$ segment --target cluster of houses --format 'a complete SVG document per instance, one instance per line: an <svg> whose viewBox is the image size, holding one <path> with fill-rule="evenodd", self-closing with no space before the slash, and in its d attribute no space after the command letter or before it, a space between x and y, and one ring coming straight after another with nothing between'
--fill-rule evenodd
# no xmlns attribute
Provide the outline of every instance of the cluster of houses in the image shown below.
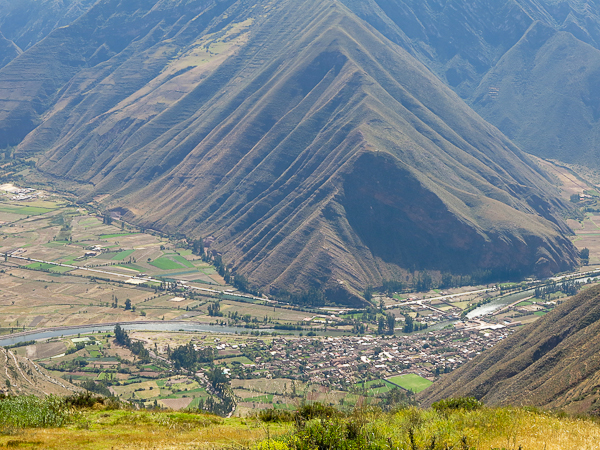
<svg viewBox="0 0 600 450"><path fill-rule="evenodd" d="M435 379L439 374L453 370L510 335L514 331L507 327L483 329L450 329L400 336L351 336L322 338L298 337L278 337L269 343L257 339L254 343L248 342L247 346L230 345L224 342L218 342L217 349L223 356L236 353L249 355L244 348L252 348L252 364L243 364L243 371L239 375L243 377L272 378L290 378L317 383L335 388L343 388L366 379L383 379L391 376L412 373L431 380Z"/></svg>
<svg viewBox="0 0 600 450"><path fill-rule="evenodd" d="M29 200L37 198L41 196L41 192L36 192L36 190L31 188L25 188L23 189L16 189L12 191L11 200L16 201L20 201Z"/></svg>

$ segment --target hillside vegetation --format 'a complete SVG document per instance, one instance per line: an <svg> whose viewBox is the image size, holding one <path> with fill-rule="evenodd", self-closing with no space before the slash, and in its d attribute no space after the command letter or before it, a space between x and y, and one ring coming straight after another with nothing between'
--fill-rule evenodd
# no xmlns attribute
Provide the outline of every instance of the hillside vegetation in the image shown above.
<svg viewBox="0 0 600 450"><path fill-rule="evenodd" d="M411 408L385 413L375 408L362 408L349 413L342 413L332 408L317 404L300 407L297 412L265 411L255 417L222 419L218 417L190 412L154 411L136 411L124 409L109 403L96 403L88 397L62 399L51 397L45 400L22 397L0 400L0 444L9 447L89 449L108 449L117 447L123 449L223 449L240 448L285 450L290 449L365 449L380 450L394 448L417 450L459 449L464 450L502 449L553 450L569 448L594 449L600 438L600 426L591 420L559 417L540 412L506 408L490 409L486 408L464 409L447 408L453 401L430 411Z"/></svg>
<svg viewBox="0 0 600 450"><path fill-rule="evenodd" d="M402 279L411 271L440 270L466 274L485 269L499 277L532 273L546 275L573 267L578 261L562 217L567 211L545 174L497 130L486 123L415 58L370 27L339 2L295 1L258 2L251 8L241 1L122 2L102 0L69 26L56 30L0 71L0 83L6 88L0 96L0 127L22 157L41 153L37 167L47 179L77 182L69 187L88 200L105 193L103 205L146 227L197 237L213 236L213 248L225 254L224 260L246 275L254 285L272 293L323 287L332 299L348 301L368 285L380 285L383 279Z"/></svg>
<svg viewBox="0 0 600 450"><path fill-rule="evenodd" d="M563 408L569 411L590 413L597 415L600 410L600 287L596 286L586 290L559 306L539 320L527 326L442 379L420 394L420 399L427 404L448 396L473 396L490 405L526 405L550 408Z"/></svg>

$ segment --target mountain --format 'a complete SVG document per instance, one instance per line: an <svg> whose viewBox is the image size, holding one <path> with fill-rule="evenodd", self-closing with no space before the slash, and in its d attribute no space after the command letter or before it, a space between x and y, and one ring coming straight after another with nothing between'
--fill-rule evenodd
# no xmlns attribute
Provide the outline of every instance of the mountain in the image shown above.
<svg viewBox="0 0 600 450"><path fill-rule="evenodd" d="M7 39L3 36L0 31L0 67L3 67L19 55L21 51L13 42Z"/></svg>
<svg viewBox="0 0 600 450"><path fill-rule="evenodd" d="M7 40L12 41L20 50L27 50L45 37L52 31L57 28L68 25L82 15L94 4L96 0L0 0L0 34L4 35ZM0 68L4 65L0 59Z"/></svg>
<svg viewBox="0 0 600 450"><path fill-rule="evenodd" d="M558 200L547 175L495 128L489 125L414 57L382 35L342 4L333 0L223 1L101 0L69 26L57 29L0 70L0 133L22 156L39 155L38 169L57 182L72 182L71 188L89 200L103 194L102 208L116 210L143 226L196 238L213 236L212 249L224 253L226 262L267 292L325 288L332 297L351 302L366 285L379 285L383 279L403 279L415 271L429 270L468 273L487 270L496 275L535 273L545 275L573 267L578 259L561 216L570 208Z"/></svg>
<svg viewBox="0 0 600 450"><path fill-rule="evenodd" d="M527 326L455 371L447 375L420 394L420 398L426 405L446 397L473 396L490 405L517 405L567 409L575 412L598 413L600 409L599 391L600 377L600 286L595 286L580 293L537 321Z"/></svg>
<svg viewBox="0 0 600 450"><path fill-rule="evenodd" d="M64 380L55 378L51 375L42 367L28 359L17 355L11 351L2 347L0 350L0 391L6 395L35 395L41 397L51 394L58 395L70 395L77 392L81 392L83 390L75 386Z"/></svg>
<svg viewBox="0 0 600 450"><path fill-rule="evenodd" d="M579 0L505 0L490 2L483 0L466 1L414 0L342 0L356 13L393 41L401 45L425 64L452 88L485 119L495 125L525 151L543 157L597 167L600 161L597 140L599 130L598 99L598 66L600 62L600 2Z"/></svg>

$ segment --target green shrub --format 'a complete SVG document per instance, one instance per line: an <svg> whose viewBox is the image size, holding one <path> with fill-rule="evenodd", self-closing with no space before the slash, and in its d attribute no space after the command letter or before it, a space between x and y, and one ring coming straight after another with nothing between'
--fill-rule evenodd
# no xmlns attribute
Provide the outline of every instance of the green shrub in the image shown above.
<svg viewBox="0 0 600 450"><path fill-rule="evenodd" d="M286 410L266 409L264 410L260 410L257 415L259 420L263 422L270 422L275 423L286 422L290 422L294 421L295 417L295 413Z"/></svg>
<svg viewBox="0 0 600 450"><path fill-rule="evenodd" d="M480 409L483 405L480 401L473 397L463 397L461 398L454 398L444 399L439 401L432 404L432 408L437 411L441 412L455 410L459 410L472 411Z"/></svg>
<svg viewBox="0 0 600 450"><path fill-rule="evenodd" d="M91 408L98 404L111 409L119 409L115 407L115 403L119 403L113 398L107 398L99 395L95 395L91 392L85 392L83 393L77 393L67 397L66 396L64 400L66 405L78 409L87 408Z"/></svg>
<svg viewBox="0 0 600 450"><path fill-rule="evenodd" d="M306 404L301 406L296 413L297 417L306 420L311 420L315 418L328 419L342 416L343 415L339 410L332 406L321 404L323 403L312 403L310 404Z"/></svg>

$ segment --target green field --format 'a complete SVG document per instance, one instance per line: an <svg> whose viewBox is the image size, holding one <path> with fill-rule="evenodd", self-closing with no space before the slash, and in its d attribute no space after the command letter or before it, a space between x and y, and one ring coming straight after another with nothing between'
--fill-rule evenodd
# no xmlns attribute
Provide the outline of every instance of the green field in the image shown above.
<svg viewBox="0 0 600 450"><path fill-rule="evenodd" d="M380 379L379 380L375 380L362 383L357 383L355 386L360 389L367 389L371 395L377 395L385 393L393 389L395 385L386 380ZM378 386L382 384L384 386Z"/></svg>
<svg viewBox="0 0 600 450"><path fill-rule="evenodd" d="M74 270L72 267L68 267L55 265L54 264L42 263L37 262L35 263L29 264L25 266L26 268L35 269L49 270L53 272L60 273L65 273Z"/></svg>
<svg viewBox="0 0 600 450"><path fill-rule="evenodd" d="M112 267L119 267L128 269L132 269L139 272L143 272L146 270L142 267L138 266L134 264L120 264Z"/></svg>
<svg viewBox="0 0 600 450"><path fill-rule="evenodd" d="M4 205L0 205L0 212L24 215L39 215L47 213L52 211L55 209L46 208L42 207L28 206L18 206Z"/></svg>
<svg viewBox="0 0 600 450"><path fill-rule="evenodd" d="M130 256L136 250L130 249L132 250L128 250L122 251L114 255L111 259L114 260L121 261Z"/></svg>
<svg viewBox="0 0 600 450"><path fill-rule="evenodd" d="M179 255L169 255L168 257L175 260L176 261L188 268L195 268L195 267L191 262L187 260L183 257Z"/></svg>
<svg viewBox="0 0 600 450"><path fill-rule="evenodd" d="M162 270L171 270L185 268L195 268L192 264L184 258L178 255L167 255L159 258L149 263Z"/></svg>
<svg viewBox="0 0 600 450"><path fill-rule="evenodd" d="M117 234L112 234L100 235L99 238L102 239L107 239L121 237L125 237L140 234L138 233L115 233Z"/></svg>
<svg viewBox="0 0 600 450"><path fill-rule="evenodd" d="M407 374L389 378L386 380L405 389L418 393L430 386L432 382L419 376L415 374Z"/></svg>
<svg viewBox="0 0 600 450"><path fill-rule="evenodd" d="M267 404L271 404L273 401L273 394L267 394L265 395L257 396L244 399L245 402L263 403Z"/></svg>
<svg viewBox="0 0 600 450"><path fill-rule="evenodd" d="M219 359L218 362L221 363L226 363L230 364L234 362L238 362L242 364L252 364L254 363L250 359L245 356L236 356L238 357L231 358Z"/></svg>

